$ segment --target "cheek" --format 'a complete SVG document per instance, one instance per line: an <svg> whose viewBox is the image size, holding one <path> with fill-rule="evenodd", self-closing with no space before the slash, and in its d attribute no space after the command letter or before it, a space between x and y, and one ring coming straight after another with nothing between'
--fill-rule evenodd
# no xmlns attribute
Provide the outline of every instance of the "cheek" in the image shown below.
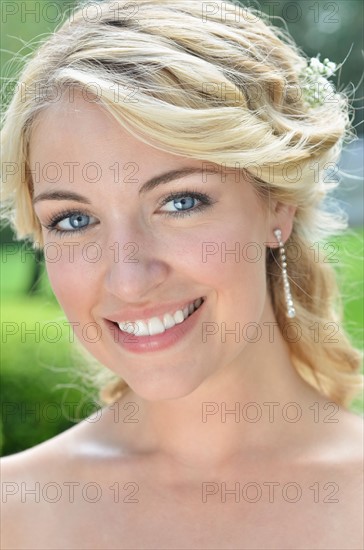
<svg viewBox="0 0 364 550"><path fill-rule="evenodd" d="M266 297L266 248L264 244L265 239L264 226L261 220L256 219L255 223L249 219L242 222L241 215L236 217L232 216L226 224L221 224L213 231L207 231L191 248L194 252L194 258L198 258L195 264L199 282L216 293L217 306L219 310L219 315L224 321L241 320L245 323L258 322L262 314Z"/></svg>
<svg viewBox="0 0 364 550"><path fill-rule="evenodd" d="M249 280L254 278L259 273L264 272L266 249L264 242L265 236L260 220L256 220L255 223L248 221L242 222L239 216L233 216L224 224L219 223L212 229L213 224L204 231L196 231L184 248L184 258L187 263L190 257L195 266L199 266L201 273L206 273L212 277L219 276L237 277Z"/></svg>
<svg viewBox="0 0 364 550"><path fill-rule="evenodd" d="M93 280L92 265L76 257L72 258L69 254L67 247L60 246L59 249L58 261L50 260L50 255L45 254L47 271L51 287L59 303L69 320L75 321L84 315L87 311L87 307L90 296L94 296L94 291L95 281Z"/></svg>
<svg viewBox="0 0 364 550"><path fill-rule="evenodd" d="M228 246L224 243L217 249L216 256L208 257L203 271L206 279L211 287L215 288L228 306L228 311L235 312L232 317L238 318L237 311L245 312L247 322L259 319L265 300L266 285L265 262L265 256L264 252L260 246L255 244L251 244L247 247L237 241Z"/></svg>
<svg viewBox="0 0 364 550"><path fill-rule="evenodd" d="M68 251L64 251L64 257L58 262L48 262L46 265L49 280L55 295L70 325L68 334L73 333L84 348L101 362L105 362L105 357L100 352L100 342L102 338L102 328L92 315L92 309L94 305L98 300L98 292L101 286L102 286L98 279L98 271L95 264L76 257L71 262L68 255ZM73 335L72 337L70 341L74 341Z"/></svg>

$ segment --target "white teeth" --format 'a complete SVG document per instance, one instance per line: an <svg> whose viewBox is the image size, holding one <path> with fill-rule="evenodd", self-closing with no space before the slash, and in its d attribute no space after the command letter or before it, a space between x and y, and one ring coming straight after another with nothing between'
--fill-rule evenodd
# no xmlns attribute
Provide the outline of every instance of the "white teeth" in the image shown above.
<svg viewBox="0 0 364 550"><path fill-rule="evenodd" d="M176 324L172 315L168 313L164 315L163 320L164 325L166 329L172 328Z"/></svg>
<svg viewBox="0 0 364 550"><path fill-rule="evenodd" d="M184 315L182 310L179 310L175 312L173 316L176 324L182 323L184 320Z"/></svg>
<svg viewBox="0 0 364 550"><path fill-rule="evenodd" d="M123 331L136 336L151 336L164 333L165 331L174 326L181 323L190 315L202 304L203 300L199 298L181 310L176 311L173 315L168 313L163 316L163 321L157 317L154 317L147 321L138 320L133 322L129 321L123 323L119 323L119 328Z"/></svg>
<svg viewBox="0 0 364 550"><path fill-rule="evenodd" d="M144 322L140 320L138 320L133 323L134 325L134 329L132 333L132 334L140 336L147 335L149 334L147 323Z"/></svg>
<svg viewBox="0 0 364 550"><path fill-rule="evenodd" d="M125 332L130 333L128 334L133 334L136 330L137 329L136 324L135 322L127 322L123 323L117 323L119 324L119 328Z"/></svg>
<svg viewBox="0 0 364 550"><path fill-rule="evenodd" d="M152 319L148 321L149 336L150 335L151 336L164 333L166 329L165 328L163 322L157 317L153 317Z"/></svg>

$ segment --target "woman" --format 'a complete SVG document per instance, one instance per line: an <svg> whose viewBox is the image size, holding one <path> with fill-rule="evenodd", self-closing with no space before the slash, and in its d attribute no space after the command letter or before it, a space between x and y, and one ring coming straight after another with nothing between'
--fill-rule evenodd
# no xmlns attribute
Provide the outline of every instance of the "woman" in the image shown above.
<svg viewBox="0 0 364 550"><path fill-rule="evenodd" d="M334 272L323 256L315 257L313 244L339 229L341 218L322 209L321 200L333 186L324 179L324 164L335 161L350 130L347 97L334 92L328 80L334 65L313 60L309 65L294 43L253 11L217 0L212 11L201 0L138 0L132 4L115 0L78 8L27 64L5 117L3 133L4 162L18 162L24 171L13 169L4 182L7 215L20 237L31 236L35 247L58 250L59 262L45 261L52 288L83 347L116 375L116 382L101 389L105 405L95 420L87 419L45 443L3 459L3 544L6 549L255 548L361 548L361 419L347 409L360 384L360 354L349 342L333 304L337 294ZM221 15L226 6L240 16L228 20Z"/></svg>

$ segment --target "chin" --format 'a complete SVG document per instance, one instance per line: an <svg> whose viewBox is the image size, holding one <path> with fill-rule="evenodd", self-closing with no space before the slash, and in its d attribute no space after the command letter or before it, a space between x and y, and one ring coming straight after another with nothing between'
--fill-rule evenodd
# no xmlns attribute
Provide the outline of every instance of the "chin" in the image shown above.
<svg viewBox="0 0 364 550"><path fill-rule="evenodd" d="M127 379L127 377L123 376L124 380L128 383L133 392L143 399L150 401L156 401L178 399L184 398L191 394L200 386L201 382L195 379L186 380L185 376L183 380L171 380L170 376L166 378L157 375L150 378L145 377L135 380Z"/></svg>

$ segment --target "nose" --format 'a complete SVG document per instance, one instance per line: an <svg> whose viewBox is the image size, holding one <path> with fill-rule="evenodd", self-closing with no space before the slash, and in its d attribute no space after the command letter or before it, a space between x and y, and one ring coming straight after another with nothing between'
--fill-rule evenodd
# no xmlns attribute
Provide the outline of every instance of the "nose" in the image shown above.
<svg viewBox="0 0 364 550"><path fill-rule="evenodd" d="M105 275L104 287L107 292L118 297L118 299L126 303L138 302L145 298L153 295L155 289L162 285L168 274L169 270L169 266L163 258L163 243L155 238L140 231L136 232L134 231L128 240L117 238L108 244L108 258L107 267Z"/></svg>

